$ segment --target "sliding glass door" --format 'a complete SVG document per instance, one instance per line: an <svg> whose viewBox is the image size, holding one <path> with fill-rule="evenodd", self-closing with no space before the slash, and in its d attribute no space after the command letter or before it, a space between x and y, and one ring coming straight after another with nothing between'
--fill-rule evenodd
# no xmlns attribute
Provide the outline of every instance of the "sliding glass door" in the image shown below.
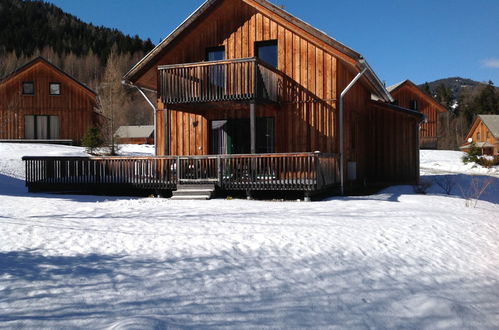
<svg viewBox="0 0 499 330"><path fill-rule="evenodd" d="M210 122L210 154L247 154L251 153L250 138L250 120L246 119L238 119L216 120ZM274 118L263 117L265 118L257 118L256 123L256 153L271 153L275 152L274 127Z"/></svg>
<svg viewBox="0 0 499 330"><path fill-rule="evenodd" d="M25 115L25 139L58 139L60 132L60 125L58 116L41 115Z"/></svg>

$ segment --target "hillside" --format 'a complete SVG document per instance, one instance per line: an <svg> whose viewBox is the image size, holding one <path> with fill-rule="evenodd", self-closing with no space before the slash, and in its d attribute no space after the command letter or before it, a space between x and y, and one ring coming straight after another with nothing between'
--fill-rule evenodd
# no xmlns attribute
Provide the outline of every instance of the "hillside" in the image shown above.
<svg viewBox="0 0 499 330"><path fill-rule="evenodd" d="M428 82L430 89L434 94L438 86L443 85L450 91L452 99L457 100L461 95L463 91L469 91L470 93L478 87L486 85L486 82L480 82L465 78L457 77L451 77L447 78L439 79L434 81ZM423 88L424 84L422 84L417 87ZM496 86L496 90L499 90Z"/></svg>
<svg viewBox="0 0 499 330"><path fill-rule="evenodd" d="M66 13L54 5L38 1L6 0L0 0L0 54L14 52L18 55L31 56L38 50L40 51L45 48L51 48L59 55L72 53L77 56L83 56L91 51L98 56L103 63L106 59L113 45L117 46L118 52L131 54L139 52L147 52L154 46L150 40L144 41L137 36L132 37L124 34L117 30L92 25L83 22L76 17Z"/></svg>

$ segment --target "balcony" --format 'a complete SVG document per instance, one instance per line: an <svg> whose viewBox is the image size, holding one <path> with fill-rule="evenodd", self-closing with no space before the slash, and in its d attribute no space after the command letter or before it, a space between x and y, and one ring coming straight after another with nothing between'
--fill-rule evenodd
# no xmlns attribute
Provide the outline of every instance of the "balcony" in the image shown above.
<svg viewBox="0 0 499 330"><path fill-rule="evenodd" d="M282 99L284 76L278 71L256 58L246 58L242 59L230 60L159 66L160 100L165 104L176 105L198 103L225 102L260 102L279 103Z"/></svg>

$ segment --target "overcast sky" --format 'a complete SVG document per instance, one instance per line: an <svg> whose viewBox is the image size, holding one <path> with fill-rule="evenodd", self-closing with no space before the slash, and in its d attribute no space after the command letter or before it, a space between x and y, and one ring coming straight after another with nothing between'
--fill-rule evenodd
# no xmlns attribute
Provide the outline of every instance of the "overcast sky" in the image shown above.
<svg viewBox="0 0 499 330"><path fill-rule="evenodd" d="M273 4L282 5L289 12L363 55L375 70L379 77L389 85L408 79L418 84L427 81L456 76L481 81L492 80L497 87L499 83L499 0L420 0L416 1L396 0L331 0L327 1L311 0L273 0ZM165 37L196 9L202 4L203 0L184 0L180 1L164 0L86 0L82 1L66 0L45 0L55 4L62 9L86 22L118 29L125 33L151 39L155 45Z"/></svg>

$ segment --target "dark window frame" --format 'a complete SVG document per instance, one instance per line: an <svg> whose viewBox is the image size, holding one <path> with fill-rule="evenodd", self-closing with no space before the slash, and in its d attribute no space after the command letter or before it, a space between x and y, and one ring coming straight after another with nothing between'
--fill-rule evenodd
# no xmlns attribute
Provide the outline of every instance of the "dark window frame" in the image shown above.
<svg viewBox="0 0 499 330"><path fill-rule="evenodd" d="M61 89L61 83L59 82L49 82L49 95L54 96L60 96L62 94ZM59 87L59 93L52 93L51 89L52 85L58 85Z"/></svg>
<svg viewBox="0 0 499 330"><path fill-rule="evenodd" d="M22 82L21 91L22 95L35 95L35 85L34 81L24 81ZM31 84L32 88L32 92L26 92L25 86L29 84Z"/></svg>
<svg viewBox="0 0 499 330"><path fill-rule="evenodd" d="M279 66L279 60L278 45L278 41L277 39L273 39L271 40L255 41L254 46L254 55L265 63L272 67L278 68ZM274 67L273 63L269 63L259 56L259 47L266 47L269 46L275 46L275 65Z"/></svg>
<svg viewBox="0 0 499 330"><path fill-rule="evenodd" d="M224 57L225 60L226 56L226 52L225 47L223 44L222 46L218 46L210 47L206 48L205 53L205 61L209 61L208 57L210 52L216 52L223 51Z"/></svg>
<svg viewBox="0 0 499 330"><path fill-rule="evenodd" d="M418 101L413 99L409 101L409 108L415 111L418 111Z"/></svg>

